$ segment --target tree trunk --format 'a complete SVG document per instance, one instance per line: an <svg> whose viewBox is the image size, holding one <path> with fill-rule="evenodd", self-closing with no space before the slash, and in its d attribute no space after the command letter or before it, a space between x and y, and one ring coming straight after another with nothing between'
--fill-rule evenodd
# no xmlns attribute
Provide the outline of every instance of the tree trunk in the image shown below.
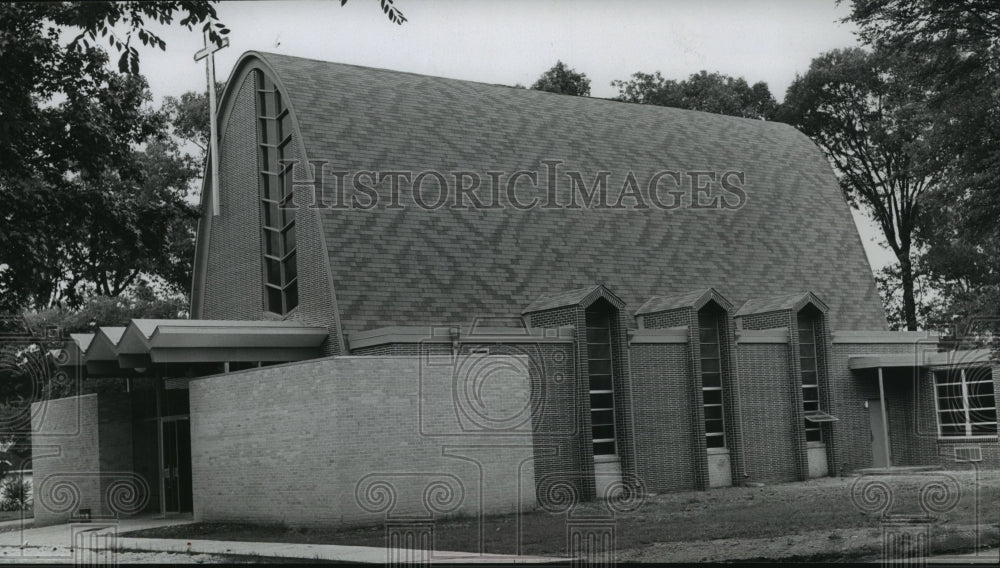
<svg viewBox="0 0 1000 568"><path fill-rule="evenodd" d="M907 330L916 332L917 328L916 310L914 292L914 277L912 263L908 252L899 256L903 296L903 314Z"/></svg>

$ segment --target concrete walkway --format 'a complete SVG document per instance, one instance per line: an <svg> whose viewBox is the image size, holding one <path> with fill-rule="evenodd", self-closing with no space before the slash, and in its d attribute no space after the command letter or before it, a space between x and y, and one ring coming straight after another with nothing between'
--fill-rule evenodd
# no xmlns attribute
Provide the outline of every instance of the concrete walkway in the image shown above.
<svg viewBox="0 0 1000 568"><path fill-rule="evenodd" d="M432 562L436 564L462 563L511 564L565 563L572 559L492 554L483 555L467 552L436 551L430 554L416 550L336 545L303 544L120 537L116 534L145 529L192 523L191 517L163 518L135 518L112 522L78 523L0 532L0 561L22 559L43 559L55 563L77 563L81 548L110 561L109 547L121 552L127 551L264 557L380 564L390 562Z"/></svg>

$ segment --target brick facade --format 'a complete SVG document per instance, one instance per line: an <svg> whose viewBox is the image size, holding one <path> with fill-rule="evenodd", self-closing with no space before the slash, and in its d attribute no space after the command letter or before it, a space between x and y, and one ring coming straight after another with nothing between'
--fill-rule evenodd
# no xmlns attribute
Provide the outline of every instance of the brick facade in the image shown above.
<svg viewBox="0 0 1000 568"><path fill-rule="evenodd" d="M252 520L297 525L327 525L377 524L393 518L455 514L476 515L524 510L535 506L533 456L530 421L504 429L489 429L462 413L462 392L454 392L454 361L447 357L331 357L199 379L191 382L191 419L195 518L206 521ZM526 371L486 385L490 416L518 416L530 400L529 378ZM376 506L391 493L396 503L385 512ZM451 492L436 493L429 502L425 491L445 491L446 484ZM526 360L512 366L525 369ZM509 363L510 357L492 357Z"/></svg>
<svg viewBox="0 0 1000 568"><path fill-rule="evenodd" d="M92 394L34 403L32 407L34 526L41 526L66 522L79 517L80 510L89 509L92 518L109 517L138 512L130 507L133 498L145 503L149 497L148 488L136 488L131 474L132 468L131 408L127 397L110 393ZM134 487L137 493L131 497L127 494Z"/></svg>

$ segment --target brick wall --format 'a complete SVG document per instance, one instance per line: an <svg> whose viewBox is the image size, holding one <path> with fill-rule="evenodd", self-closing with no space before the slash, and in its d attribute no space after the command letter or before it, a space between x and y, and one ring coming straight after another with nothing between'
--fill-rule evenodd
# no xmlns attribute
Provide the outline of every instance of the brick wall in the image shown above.
<svg viewBox="0 0 1000 568"><path fill-rule="evenodd" d="M694 443L698 430L690 401L690 393L693 388L688 344L633 344L630 349L632 392L634 396L635 448L638 475L648 491L659 492L696 489L698 484L692 463L705 460L704 451L699 454Z"/></svg>
<svg viewBox="0 0 1000 568"><path fill-rule="evenodd" d="M121 483L130 483L128 475L132 467L131 410L127 396L103 393L38 402L32 405L32 463L35 503L34 511L35 527L66 522L81 509L90 509L93 517L113 515L116 510L107 499L126 499L130 486ZM139 498L148 499L148 491L139 491Z"/></svg>
<svg viewBox="0 0 1000 568"><path fill-rule="evenodd" d="M752 482L781 482L794 481L799 478L798 465L796 454L798 433L802 426L795 420L794 403L789 386L789 348L787 344L755 343L738 344L740 397L742 406L742 422L745 453L746 480Z"/></svg>
<svg viewBox="0 0 1000 568"><path fill-rule="evenodd" d="M204 319L258 320L263 317L263 286L261 241L260 198L258 179L256 117L253 74L245 76L235 97L229 119L222 132L220 143L220 215L211 217L211 239L208 250L208 264L202 301Z"/></svg>
<svg viewBox="0 0 1000 568"><path fill-rule="evenodd" d="M100 478L92 473L99 471L99 439L98 394L80 396L46 401L32 404L32 452L34 457L31 464L34 481L34 526L41 526L65 522L80 508L89 508L98 512L101 507L101 489ZM62 492L67 488L78 496L73 503L63 503L68 493ZM66 477L71 472L78 472L84 475Z"/></svg>
<svg viewBox="0 0 1000 568"><path fill-rule="evenodd" d="M376 523L404 515L429 515L423 491L437 491L447 484L464 497L451 513L468 514L509 512L533 506L535 498L530 410L525 424L504 432L477 427L461 389L454 389L455 365L449 357L371 357L328 358L198 379L190 383L194 504L197 520L283 522L292 525L340 525ZM490 360L519 371L505 371L500 380L483 383L489 417L519 416L530 404L528 363L524 358L494 357ZM395 493L395 508L388 512L372 512L383 490ZM454 499L434 504L440 510L456 504Z"/></svg>

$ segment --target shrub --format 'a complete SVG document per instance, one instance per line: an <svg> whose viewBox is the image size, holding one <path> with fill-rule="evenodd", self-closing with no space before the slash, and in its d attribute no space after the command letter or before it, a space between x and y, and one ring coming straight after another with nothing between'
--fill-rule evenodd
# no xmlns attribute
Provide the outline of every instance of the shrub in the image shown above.
<svg viewBox="0 0 1000 568"><path fill-rule="evenodd" d="M7 511L19 511L29 509L32 503L31 489L31 482L19 476L14 476L4 481L0 486L0 495L2 495L2 499L0 499L0 510Z"/></svg>

